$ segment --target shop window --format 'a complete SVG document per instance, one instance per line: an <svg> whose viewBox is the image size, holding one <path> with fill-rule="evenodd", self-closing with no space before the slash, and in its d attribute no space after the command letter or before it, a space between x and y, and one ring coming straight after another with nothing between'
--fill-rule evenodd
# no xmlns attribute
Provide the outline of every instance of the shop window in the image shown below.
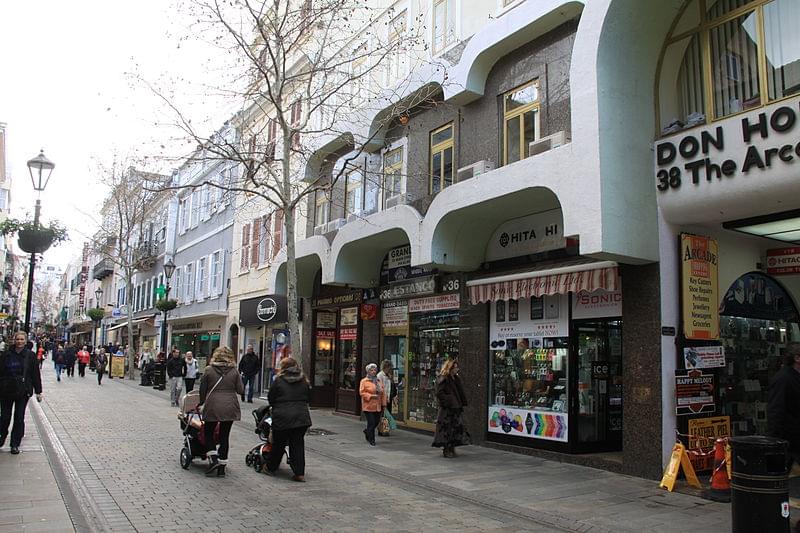
<svg viewBox="0 0 800 533"><path fill-rule="evenodd" d="M529 144L539 137L539 93L538 80L534 80L505 94L503 99L504 105L504 158L505 164L511 163L529 157Z"/></svg>
<svg viewBox="0 0 800 533"><path fill-rule="evenodd" d="M431 156L430 163L430 194L436 194L445 188L453 184L454 153L453 124L451 123L431 132L430 137L430 152Z"/></svg>
<svg viewBox="0 0 800 533"><path fill-rule="evenodd" d="M800 42L795 27L800 15L800 4L795 0L720 0L710 3L707 11L701 14L699 2L688 2L665 45L659 82L660 120L663 134L670 134L683 128L705 123L707 119L716 120L800 93Z"/></svg>
<svg viewBox="0 0 800 533"><path fill-rule="evenodd" d="M364 178L362 169L356 169L347 174L346 179L345 204L345 211L347 215L355 215L359 214L363 211L364 193Z"/></svg>
<svg viewBox="0 0 800 533"><path fill-rule="evenodd" d="M386 153L383 158L384 172L384 207L386 207L387 200L399 196L402 192L402 175L403 153L403 148L399 147Z"/></svg>

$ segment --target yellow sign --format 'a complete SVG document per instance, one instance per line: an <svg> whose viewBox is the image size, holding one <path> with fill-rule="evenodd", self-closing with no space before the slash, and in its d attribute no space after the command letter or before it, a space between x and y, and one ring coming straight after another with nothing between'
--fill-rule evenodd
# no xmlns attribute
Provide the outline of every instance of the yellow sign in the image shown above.
<svg viewBox="0 0 800 533"><path fill-rule="evenodd" d="M125 372L125 356L112 356L111 361L110 376L115 377L124 378Z"/></svg>
<svg viewBox="0 0 800 533"><path fill-rule="evenodd" d="M681 468L683 468L686 479L690 486L697 488L702 488L687 454L685 446L681 443L676 443L673 448L670 460L664 472L660 485L661 488L665 488L672 493L678 475Z"/></svg>
<svg viewBox="0 0 800 533"><path fill-rule="evenodd" d="M682 313L684 334L687 339L706 340L715 340L719 338L718 257L718 244L713 238L681 233L682 295Z"/></svg>
<svg viewBox="0 0 800 533"><path fill-rule="evenodd" d="M720 416L722 417L693 419L688 422L689 448L709 447L713 446L717 438L730 437L730 416Z"/></svg>
<svg viewBox="0 0 800 533"><path fill-rule="evenodd" d="M0 320L4 320L8 318L10 316L8 313L0 312Z"/></svg>

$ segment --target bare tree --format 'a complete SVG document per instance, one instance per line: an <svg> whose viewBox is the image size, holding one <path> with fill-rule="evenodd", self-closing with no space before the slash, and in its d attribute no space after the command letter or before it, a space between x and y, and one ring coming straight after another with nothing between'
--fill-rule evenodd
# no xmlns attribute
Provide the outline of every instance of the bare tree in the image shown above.
<svg viewBox="0 0 800 533"><path fill-rule="evenodd" d="M134 379L134 364L135 352L133 345L133 327L131 299L133 292L133 278L136 271L143 266L143 262L152 258L154 252L144 238L146 225L149 220L148 208L158 197L160 193L147 189L144 185L166 178L162 176L137 170L126 160L117 157L109 166L100 165L100 182L107 187L110 192L103 206L99 228L92 239L92 249L98 256L111 262L115 267L116 275L122 279L126 288L128 349L126 354L127 358L129 379Z"/></svg>
<svg viewBox="0 0 800 533"><path fill-rule="evenodd" d="M38 312L39 318L41 323L46 326L54 326L60 315L59 300L59 289L56 281L48 278L40 281L35 281L34 294L34 304Z"/></svg>
<svg viewBox="0 0 800 533"><path fill-rule="evenodd" d="M228 192L264 199L282 219L285 232L288 316L291 339L299 341L296 253L296 229L309 196L321 191L328 195L339 179L351 169L347 164L382 144L381 137L387 125L421 105L437 101L442 86L434 84L409 92L418 63L409 64L413 51L425 46L418 36L423 26L420 21L408 21L404 12L372 7L362 0L188 0L198 20L197 38L213 41L226 50L231 61L232 80L226 91L239 110L232 120L240 135L235 140L220 134L204 135L164 92L153 89L177 117L176 126L199 149L190 156L194 159L213 159L229 162L241 170L227 181L210 180L194 185L221 188ZM372 176L378 184L384 183L380 176Z"/></svg>

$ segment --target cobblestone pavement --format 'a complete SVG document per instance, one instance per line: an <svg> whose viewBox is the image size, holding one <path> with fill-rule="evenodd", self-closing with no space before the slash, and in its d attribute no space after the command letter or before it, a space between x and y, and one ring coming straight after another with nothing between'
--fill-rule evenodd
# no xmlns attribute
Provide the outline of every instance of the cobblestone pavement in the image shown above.
<svg viewBox="0 0 800 533"><path fill-rule="evenodd" d="M199 463L185 472L177 461L182 442L175 409L169 406L168 393L118 380L109 381L98 387L93 374L56 383L48 371L45 376L44 423L69 460L70 486L82 504L82 513L73 513L77 526L83 519L94 531L262 531L278 529L292 531L456 531L684 531L697 528L707 532L728 531L730 507L686 495L661 491L653 481L475 446L461 449L458 459L444 460L439 450L430 447L430 436L399 430L373 448L364 443L360 422L319 410L311 412L317 430L327 430L306 437L307 483L292 483L285 465L274 479L244 466L243 455L256 442L249 404L243 404L243 421L234 427L228 477L206 478Z"/></svg>

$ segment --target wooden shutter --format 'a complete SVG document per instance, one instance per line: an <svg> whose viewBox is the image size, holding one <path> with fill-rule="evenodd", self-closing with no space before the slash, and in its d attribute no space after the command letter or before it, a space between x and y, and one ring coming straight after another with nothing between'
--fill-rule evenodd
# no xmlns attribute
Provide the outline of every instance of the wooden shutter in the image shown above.
<svg viewBox="0 0 800 533"><path fill-rule="evenodd" d="M240 260L240 269L243 271L249 269L250 233L250 223L243 225L242 232L242 242Z"/></svg>
<svg viewBox="0 0 800 533"><path fill-rule="evenodd" d="M252 236L251 245L250 264L253 266L257 266L259 263L259 251L261 235L261 229L260 218L254 218L252 224Z"/></svg>
<svg viewBox="0 0 800 533"><path fill-rule="evenodd" d="M281 209L274 212L273 224L272 245L272 257L276 256L280 250L282 245L283 225L284 225L283 212Z"/></svg>

